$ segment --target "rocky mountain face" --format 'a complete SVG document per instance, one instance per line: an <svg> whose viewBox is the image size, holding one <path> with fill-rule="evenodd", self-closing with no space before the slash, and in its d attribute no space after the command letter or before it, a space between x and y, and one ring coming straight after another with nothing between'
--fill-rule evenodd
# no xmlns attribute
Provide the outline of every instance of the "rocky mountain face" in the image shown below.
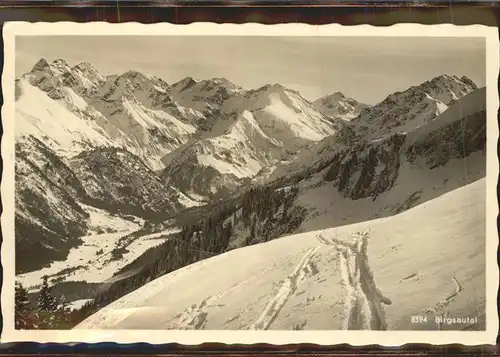
<svg viewBox="0 0 500 357"><path fill-rule="evenodd" d="M77 177L61 159L49 148L36 138L29 137L20 139L16 144L16 159L15 172L16 184L15 199L16 211L15 215L16 263L16 272L21 273L42 266L52 260L64 258L70 248L79 243L79 237L86 235L88 214L78 205L77 200L85 198L85 191Z"/></svg>
<svg viewBox="0 0 500 357"><path fill-rule="evenodd" d="M118 212L132 214L139 217L150 218L156 214L168 215L179 211L185 208L181 203L179 191L169 186L157 175L142 162L139 157L125 150L116 148L97 148L82 153L71 159L70 166L88 195L93 206L105 209L112 212Z"/></svg>
<svg viewBox="0 0 500 357"><path fill-rule="evenodd" d="M197 195L208 197L229 192L243 183L254 177L260 172L290 158L305 147L333 134L343 127L342 119L328 118L316 110L313 105L297 92L279 85L267 85L261 88L242 93L239 88L224 82L224 95L215 100L209 90L210 96L200 96L201 89L206 89L207 83L202 84L185 79L179 86L179 93L196 91L198 99L203 98L204 108L212 113L219 113L219 120L208 124L208 129L203 139L194 142L178 152L173 158L169 158L169 163L163 173L174 186L194 190ZM193 98L193 93L184 98Z"/></svg>
<svg viewBox="0 0 500 357"><path fill-rule="evenodd" d="M389 96L382 102L372 107L364 108L358 116L353 121L354 128L357 134L365 139L376 139L395 132L407 132L428 123L436 118L458 99L478 88L471 80L464 76L460 78L456 76L443 75L401 92L397 92Z"/></svg>
<svg viewBox="0 0 500 357"><path fill-rule="evenodd" d="M335 93L325 96L313 102L316 109L327 117L343 119L349 121L357 117L363 109L370 107L365 104L359 102L352 98L351 98L340 92L335 92Z"/></svg>
<svg viewBox="0 0 500 357"><path fill-rule="evenodd" d="M441 166L445 166L452 159L463 159L475 152L484 152L486 141L486 93L484 88L465 96L462 100L454 103L436 119L436 123L431 123L433 131L424 126L409 133L396 133L382 140L356 146L348 150L341 151L333 157L331 165L325 175L325 180L334 182L340 192L351 199L357 199L370 197L375 200L379 195L391 189L396 181L402 163L432 170ZM461 113L462 106L475 107L475 111L468 113Z"/></svg>
<svg viewBox="0 0 500 357"><path fill-rule="evenodd" d="M175 101L179 104L205 114L217 112L229 112L232 110L222 110L228 100L237 101L239 97L245 93L244 89L236 85L224 78L214 78L205 80L197 81L190 77L188 77L174 84L170 88L170 93Z"/></svg>
<svg viewBox="0 0 500 357"><path fill-rule="evenodd" d="M460 98L479 89L469 78L465 77L442 75L401 92L393 93L381 102L373 106L364 107L357 116L344 125L333 135L326 137L308 150L304 150L292 160L278 166L269 176L268 180L275 180L297 174L306 168L327 166L334 157L338 156L340 152L352 151L358 153L366 148L373 141L373 145L378 145L377 140L384 140L394 134L410 133L420 127L424 127L439 117Z"/></svg>
<svg viewBox="0 0 500 357"><path fill-rule="evenodd" d="M352 221L353 217L360 216L365 220L376 218L398 213L456 188L484 177L486 173L486 88L480 88L455 101L450 107L432 121L409 132L394 133L379 140L354 142L351 147L339 146L333 151L324 151L322 158L298 171L275 182L275 184L285 185L300 181L303 199L298 199L297 204L308 204L311 209L310 214L323 205L327 207L323 212L333 225ZM343 204L345 213L334 212L335 204ZM319 202L324 199L326 194L330 195L329 204ZM351 212L349 206L356 207L357 212ZM368 216L362 214L365 209ZM311 202L315 198L318 202Z"/></svg>
<svg viewBox="0 0 500 357"><path fill-rule="evenodd" d="M207 138L197 141L180 152L167 167L162 174L166 180L182 190L200 195L211 195L229 193L238 187L243 181L251 178L264 168L272 165L285 155L284 151L280 142L264 133L256 121L252 113L247 110L240 114L236 114L232 122L222 135Z"/></svg>
<svg viewBox="0 0 500 357"><path fill-rule="evenodd" d="M16 192L15 196L16 208L16 272L21 273L38 269L55 260L64 259L70 249L81 243L79 238L88 234L91 228L86 205L103 209L110 213L124 216L131 215L148 219L156 219L170 215L196 204L178 190L169 186L136 156L122 149L114 148L97 148L83 152L66 162L40 140L30 135L17 139L16 148Z"/></svg>

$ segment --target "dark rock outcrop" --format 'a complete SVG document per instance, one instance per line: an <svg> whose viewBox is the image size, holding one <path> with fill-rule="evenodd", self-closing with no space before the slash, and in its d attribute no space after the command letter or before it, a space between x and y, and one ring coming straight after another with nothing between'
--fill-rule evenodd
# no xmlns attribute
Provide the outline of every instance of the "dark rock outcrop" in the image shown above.
<svg viewBox="0 0 500 357"><path fill-rule="evenodd" d="M71 248L79 244L79 237L86 235L88 215L77 202L77 198L84 199L85 192L75 174L47 147L40 141L31 137L16 144L16 164L15 168L16 182L15 201L16 205L15 224L16 258L16 274L39 269L48 264L51 260L64 259Z"/></svg>

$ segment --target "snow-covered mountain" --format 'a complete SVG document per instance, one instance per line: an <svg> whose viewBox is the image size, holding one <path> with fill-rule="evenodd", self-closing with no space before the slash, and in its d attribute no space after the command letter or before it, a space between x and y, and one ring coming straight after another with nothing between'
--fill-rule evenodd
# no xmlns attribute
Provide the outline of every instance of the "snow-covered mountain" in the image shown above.
<svg viewBox="0 0 500 357"><path fill-rule="evenodd" d="M231 287L215 285L209 299L193 310L182 312L185 306L176 302L166 314L183 314L185 325L176 316L165 320L168 328L291 328L335 328L345 322L342 312L332 326L328 320L292 321L273 307L289 293L286 285L281 286L283 293L270 292L271 280L285 272L282 260L295 264L302 256L306 262L288 277L294 285L316 269L306 261L322 250L332 253L327 245L309 252L317 231L357 223L343 233L346 239L362 226L379 227L370 236L378 243L368 247L381 254L392 249L390 243L402 249L404 235L382 236L392 224L403 227L409 219L427 219L422 206L436 207L437 214L456 197L478 191L486 172L486 91L465 78L444 75L390 96L371 108L336 92L313 103L291 89L275 84L248 91L222 78L197 81L190 77L171 85L156 77L132 71L112 76L102 76L87 62L73 67L60 60L49 63L42 61L16 82L16 271L31 293L45 273L74 299L94 299L81 311L93 312L162 275L185 271L208 263L257 251L271 278L261 280L269 305L261 306L249 298L260 314L243 309L234 326L225 312L203 321L206 305L223 290L233 293ZM81 326L110 326L101 317L108 320L119 302ZM179 282L188 301L200 299L199 291L185 287L183 278ZM310 315L324 307L324 298L316 297L317 306L305 312ZM99 287L81 286L77 295L66 283L93 284ZM236 270L228 279L247 279L243 270ZM122 324L127 328L135 326L135 315ZM401 327L395 319L387 318L387 327ZM228 304L231 311L241 310L244 305ZM444 230L443 247L453 232ZM376 277L390 285L391 276ZM36 251L36 260L22 258ZM326 266L329 258L320 258L317 263ZM130 307L134 308L142 302L133 298ZM343 307L345 298L334 300ZM305 239L294 249L287 247ZM200 273L196 280L209 279ZM205 258L222 254L210 261Z"/></svg>
<svg viewBox="0 0 500 357"><path fill-rule="evenodd" d="M462 77L444 75L434 78L419 85L411 87L404 91L393 93L377 105L363 108L359 115L352 120L334 135L328 136L309 149L301 151L297 156L285 163L279 165L271 172L267 172L257 180L261 181L273 180L293 175L307 168L311 168L323 165L341 152L347 150L358 153L371 144L378 145L380 140L386 139L392 135L409 133L418 128L424 126L437 118L449 108L458 102L455 111L462 107L482 111L478 109L478 105L485 106L485 88L463 103L457 100L478 90L477 86L465 76ZM358 149L352 148L358 145ZM457 116L462 117L462 113Z"/></svg>
<svg viewBox="0 0 500 357"><path fill-rule="evenodd" d="M360 214L365 220L391 215L436 197L444 193L484 177L486 173L486 89L481 88L460 99L434 120L407 133L396 133L384 138L369 142L354 143L349 147L336 147L333 151L319 150L307 157L301 157L303 163L300 170L294 169L287 175L276 181L275 185L286 185L292 182L300 182L301 191L295 204L309 208L310 216L301 228L305 229L319 227L323 228L358 221ZM341 206L343 210L336 210L337 205Z"/></svg>
<svg viewBox="0 0 500 357"><path fill-rule="evenodd" d="M367 138L376 139L395 132L408 132L415 128L423 125L435 119L457 100L467 94L478 89L477 87L471 80L464 76L460 78L458 76L443 75L434 78L419 85L411 87L403 92L397 92L389 96L382 102L374 106L363 109L359 116L353 120L354 127L357 134Z"/></svg>
<svg viewBox="0 0 500 357"><path fill-rule="evenodd" d="M57 60L50 64L42 59L34 67L32 71L24 75L17 81L16 130L21 134L28 133L45 140L49 140L51 147L63 154L68 151L71 155L96 145L122 147L139 156L153 169L159 169L163 167L161 159L165 154L187 141L197 130L188 121L202 115L192 110L183 108L172 102L168 92L168 86L162 79L132 71L127 72L121 75L104 77L88 63L82 63L72 67L62 60Z"/></svg>
<svg viewBox="0 0 500 357"><path fill-rule="evenodd" d="M40 140L32 136L19 137L16 144L16 197L16 272L21 273L38 269L49 264L54 260L64 260L71 249L81 244L80 237L85 236L92 227L91 212L96 209L103 209L110 215L121 215L128 218L122 221L126 226L132 215L151 219L158 215L165 216L199 204L168 185L145 165L138 157L122 149L110 148L99 148L83 152L66 162ZM34 258L25 259L26 255Z"/></svg>
<svg viewBox="0 0 500 357"><path fill-rule="evenodd" d="M195 142L181 151L172 159L162 175L166 180L187 193L204 196L224 192L229 193L240 185L242 180L253 177L261 170L272 165L279 160L284 154L281 143L265 134L256 121L252 113L247 110L239 114L235 113L228 128L219 136L209 137Z"/></svg>
<svg viewBox="0 0 500 357"><path fill-rule="evenodd" d="M352 98L351 98L340 92L336 92L329 95L327 95L313 102L314 105L318 111L319 111L327 117L343 119L349 121L353 119L359 115L362 110L368 107L368 105L359 102Z"/></svg>
<svg viewBox="0 0 500 357"><path fill-rule="evenodd" d="M486 325L485 265L485 180L483 179L393 217L285 237L274 241L232 251L183 268L159 278L107 306L78 325L76 329L117 329L296 330L339 330L343 329L400 330L482 330ZM478 319L467 323L436 324L435 316L470 316ZM421 324L411 323L410 316L426 316Z"/></svg>
<svg viewBox="0 0 500 357"><path fill-rule="evenodd" d="M174 186L192 190L196 195L206 196L228 192L255 176L261 171L270 168L308 146L340 130L344 126L341 119L328 118L316 110L312 104L295 91L279 85L267 85L261 88L241 93L241 89L230 87L225 81L220 88L229 88L233 90L224 89L222 100L215 102L210 96L201 103L210 103L210 110L216 111L224 119L212 124L204 139L197 141L172 155L168 160L168 164L163 174ZM189 87L185 91L193 91L197 89L197 98L202 97L198 87L206 88L206 84L185 80L179 88Z"/></svg>
<svg viewBox="0 0 500 357"><path fill-rule="evenodd" d="M174 84L170 88L170 93L176 102L184 106L198 111L203 113L226 112L227 111L222 109L232 101L238 101L238 98L245 93L244 89L236 85L224 78L215 78L197 81L190 77L188 77Z"/></svg>
<svg viewBox="0 0 500 357"><path fill-rule="evenodd" d="M74 175L77 179L58 183L52 208L57 210L71 204L73 208L67 211L77 224L68 228L63 216L55 229L35 228L51 232L51 238L45 237L30 243L38 245L45 241L45 251L54 251L46 257L63 257L76 241L69 238L83 235L88 221L80 203L122 214L132 214L143 217L158 214L167 216L184 209L206 203L207 196L229 193L261 171L283 160L288 154L333 133L341 125L317 112L312 105L296 92L278 85L266 86L255 91L246 91L221 77L197 82L189 78L170 86L162 79L132 70L118 75L102 76L91 64L84 62L72 67L61 58L50 63L42 59L34 65L33 69L16 80L16 135L19 153L26 152L26 161L50 153L51 162L57 162L65 176ZM19 200L24 200L22 194L31 190L42 200L47 191L40 186L54 184L43 172L35 169L33 181L41 181L37 189L28 181L20 181L17 187ZM29 205L18 202L18 215L28 222L37 221L39 215ZM73 242L64 245L64 249L56 242L46 243L64 231L64 239ZM29 265L17 264L20 271L35 268L39 263L33 261ZM27 243L27 231L20 228L18 241ZM152 170L164 171L160 178ZM76 229L71 234L67 229Z"/></svg>
<svg viewBox="0 0 500 357"><path fill-rule="evenodd" d="M330 160L321 161L281 180L251 188L238 197L234 197L209 207L201 207L176 217L173 224L184 227L176 240L172 239L157 248L152 249L116 273L118 281L101 294L97 295L93 307L85 311L92 312L106 306L109 300L118 298L141 287L143 283L217 254L229 251L246 251L249 245L260 247L271 241L282 241L286 236L353 224L362 225L372 225L371 220L389 220L400 213L432 204L448 193L479 181L485 177L486 167L485 143L486 137L485 89L482 88L462 98L445 112L433 121L408 133L394 134L383 139L353 146L351 151L347 150L338 156L330 156ZM149 231L148 234L161 234L165 227L160 226ZM262 251L263 262L269 257ZM379 249L389 249L384 244Z"/></svg>

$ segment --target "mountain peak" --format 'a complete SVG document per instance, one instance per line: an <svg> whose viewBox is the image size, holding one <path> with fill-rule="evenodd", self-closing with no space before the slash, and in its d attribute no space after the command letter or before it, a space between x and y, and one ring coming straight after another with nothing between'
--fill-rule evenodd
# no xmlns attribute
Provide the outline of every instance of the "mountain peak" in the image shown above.
<svg viewBox="0 0 500 357"><path fill-rule="evenodd" d="M60 72L63 73L67 72L71 70L71 68L65 60L61 59L57 59L53 61L50 66L51 68L52 69Z"/></svg>
<svg viewBox="0 0 500 357"><path fill-rule="evenodd" d="M447 74L446 73L435 77L430 80L423 83L423 85L427 84L446 83L462 83L467 85L475 89L478 89L477 85L470 79L465 75L463 75L460 77L454 74L453 75Z"/></svg>
<svg viewBox="0 0 500 357"><path fill-rule="evenodd" d="M270 84L269 83L251 92L259 92L274 91L272 92L279 91L283 91L288 89L284 86L278 83Z"/></svg>
<svg viewBox="0 0 500 357"><path fill-rule="evenodd" d="M460 81L471 86L472 87L476 90L480 88L471 80L471 79L464 75L458 79L460 80Z"/></svg>
<svg viewBox="0 0 500 357"><path fill-rule="evenodd" d="M68 64L65 60L61 59L55 59L52 63L52 65L57 66L68 66Z"/></svg>
<svg viewBox="0 0 500 357"><path fill-rule="evenodd" d="M266 88L277 89L285 89L285 88L282 84L276 83L272 84L265 85L268 87Z"/></svg>
<svg viewBox="0 0 500 357"><path fill-rule="evenodd" d="M44 70L48 68L49 67L49 63L47 62L45 58L41 58L41 59L37 61L37 62L33 67L31 71L31 72L35 72Z"/></svg>
<svg viewBox="0 0 500 357"><path fill-rule="evenodd" d="M231 82L227 79L223 77L214 77L207 81L209 81L217 83L229 83Z"/></svg>
<svg viewBox="0 0 500 357"><path fill-rule="evenodd" d="M189 76L173 84L172 87L176 88L180 92L184 91L184 90L188 89L197 83L198 82L191 77Z"/></svg>
<svg viewBox="0 0 500 357"><path fill-rule="evenodd" d="M343 119L349 121L355 118L367 105L359 102L354 99L349 97L340 91L337 91L333 93L320 98L313 102L313 104L320 112L326 116L330 117Z"/></svg>
<svg viewBox="0 0 500 357"><path fill-rule="evenodd" d="M84 62L86 61L82 62L73 67L73 69L81 70L81 71L85 72L87 71L98 72L96 68L91 64L88 62Z"/></svg>
<svg viewBox="0 0 500 357"><path fill-rule="evenodd" d="M339 91L336 91L336 92L326 95L315 101L317 102L321 102L326 103L332 101L338 101L347 99L351 99L348 97L343 93Z"/></svg>
<svg viewBox="0 0 500 357"><path fill-rule="evenodd" d="M129 70L121 75L120 77L126 78L129 79L135 79L137 78L145 80L150 79L152 77L141 72L134 70Z"/></svg>
<svg viewBox="0 0 500 357"><path fill-rule="evenodd" d="M383 101L367 110L362 112L356 120L356 129L361 136L370 137L371 139L403 131L407 132L424 125L432 121L439 116L458 100L473 91L477 90L477 86L471 80L464 76L460 78L456 75L442 74L417 85L413 86L401 92L396 92L386 97Z"/></svg>
<svg viewBox="0 0 500 357"><path fill-rule="evenodd" d="M332 92L331 96L344 98L346 97L345 94L339 91L337 91L333 93Z"/></svg>

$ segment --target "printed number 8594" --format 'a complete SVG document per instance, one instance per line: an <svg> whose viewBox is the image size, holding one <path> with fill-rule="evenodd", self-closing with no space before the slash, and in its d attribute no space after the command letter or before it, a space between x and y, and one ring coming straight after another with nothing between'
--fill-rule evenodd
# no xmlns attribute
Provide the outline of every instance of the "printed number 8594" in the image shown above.
<svg viewBox="0 0 500 357"><path fill-rule="evenodd" d="M427 321L427 316L411 316L411 323L426 323Z"/></svg>

